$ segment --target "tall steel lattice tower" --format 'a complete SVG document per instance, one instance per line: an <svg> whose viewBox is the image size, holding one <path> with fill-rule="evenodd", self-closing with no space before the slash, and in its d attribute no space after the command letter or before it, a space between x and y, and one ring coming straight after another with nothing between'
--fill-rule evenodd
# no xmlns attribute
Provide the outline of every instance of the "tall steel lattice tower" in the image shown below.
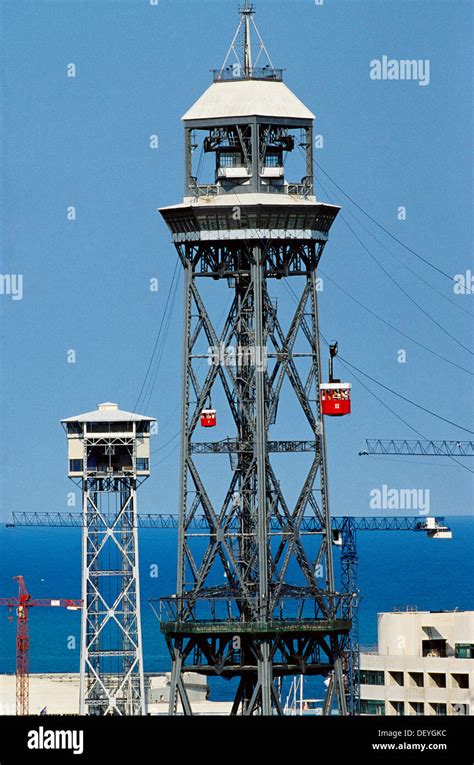
<svg viewBox="0 0 474 765"><path fill-rule="evenodd" d="M67 433L68 447L68 476L82 488L83 535L82 552L82 597L83 603L81 633L80 681L80 714L103 715L142 715L146 713L141 632L136 489L150 475L150 424L153 418L119 410L117 403L103 403L95 411L62 420Z"/></svg>
<svg viewBox="0 0 474 765"><path fill-rule="evenodd" d="M235 692L232 714L282 714L280 678L302 675L330 676L324 709L328 714L336 698L340 713L346 713L342 659L350 627L344 596L335 591L325 441L320 408L321 367L318 316L318 264L339 208L316 201L313 189L313 115L282 81L282 71L274 69L247 3L240 11L240 23L223 67L214 73L214 82L183 117L185 136L185 195L183 203L161 209L184 269L184 326L181 459L177 593L161 602L161 625L172 659L170 713L193 713L183 680L184 670L233 680ZM192 533L194 518L203 516L208 532ZM295 172L300 161L303 178L297 183L287 181L286 172ZM253 62L252 39L257 39L259 54ZM317 532L305 534L312 518ZM203 439L203 434L217 434L217 440Z"/></svg>

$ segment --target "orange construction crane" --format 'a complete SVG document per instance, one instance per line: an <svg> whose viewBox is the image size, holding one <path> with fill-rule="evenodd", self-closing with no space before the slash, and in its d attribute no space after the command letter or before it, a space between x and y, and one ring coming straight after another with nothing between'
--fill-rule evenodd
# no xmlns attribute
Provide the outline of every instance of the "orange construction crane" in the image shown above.
<svg viewBox="0 0 474 765"><path fill-rule="evenodd" d="M17 619L16 650L16 715L29 715L29 650L30 646L29 637L29 608L34 607L63 607L69 610L77 610L82 608L82 600L54 599L33 599L27 590L22 575L13 577L18 583L18 597L0 598L0 606L7 606L10 612L9 619L13 620L12 610L16 609Z"/></svg>

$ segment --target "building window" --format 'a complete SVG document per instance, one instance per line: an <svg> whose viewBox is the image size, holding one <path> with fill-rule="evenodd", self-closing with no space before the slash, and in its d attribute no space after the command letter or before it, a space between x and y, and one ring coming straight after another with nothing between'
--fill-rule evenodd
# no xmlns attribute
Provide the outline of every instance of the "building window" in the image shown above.
<svg viewBox="0 0 474 765"><path fill-rule="evenodd" d="M424 715L424 703L422 702L410 702L410 705L411 713L418 716L419 715Z"/></svg>
<svg viewBox="0 0 474 765"><path fill-rule="evenodd" d="M389 685L402 686L404 686L404 676L403 672L399 671L390 671L389 674Z"/></svg>
<svg viewBox="0 0 474 765"><path fill-rule="evenodd" d="M430 706L431 706L432 712L434 715L443 716L447 715L447 705L444 703L431 703Z"/></svg>
<svg viewBox="0 0 474 765"><path fill-rule="evenodd" d="M424 677L422 672L409 672L408 675L408 685L411 687L424 687Z"/></svg>
<svg viewBox="0 0 474 765"><path fill-rule="evenodd" d="M435 658L446 657L446 639L432 639L428 640L422 640L422 657L433 657Z"/></svg>
<svg viewBox="0 0 474 765"><path fill-rule="evenodd" d="M457 688L468 689L469 687L469 675L466 673L452 673L451 678L453 688Z"/></svg>
<svg viewBox="0 0 474 765"><path fill-rule="evenodd" d="M428 673L428 683L430 687L446 688L446 675L442 673Z"/></svg>
<svg viewBox="0 0 474 765"><path fill-rule="evenodd" d="M470 713L470 707L469 703L451 703L451 715L456 716L468 716Z"/></svg>
<svg viewBox="0 0 474 765"><path fill-rule="evenodd" d="M83 460L81 459L73 459L69 460L69 472L83 472Z"/></svg>
<svg viewBox="0 0 474 765"><path fill-rule="evenodd" d="M137 458L136 463L136 467L137 471L148 471L149 469L149 459L147 458Z"/></svg>
<svg viewBox="0 0 474 765"><path fill-rule="evenodd" d="M364 670L360 670L360 684L384 686L384 671Z"/></svg>
<svg viewBox="0 0 474 765"><path fill-rule="evenodd" d="M83 427L82 424L75 422L71 423L67 423L67 433L73 435L82 435L83 431Z"/></svg>
<svg viewBox="0 0 474 765"><path fill-rule="evenodd" d="M399 716L405 715L404 714L404 702L400 701L390 701L389 703L393 709L393 711L394 715Z"/></svg>
<svg viewBox="0 0 474 765"><path fill-rule="evenodd" d="M466 658L470 659L474 658L474 643L455 643L455 658Z"/></svg>
<svg viewBox="0 0 474 765"><path fill-rule="evenodd" d="M385 715L385 702L381 700L367 700L361 699L360 706L361 714L372 715L379 715L377 716Z"/></svg>
<svg viewBox="0 0 474 765"><path fill-rule="evenodd" d="M99 433L122 432L126 432L131 433L133 430L133 424L128 422L92 422L87 424L87 433Z"/></svg>

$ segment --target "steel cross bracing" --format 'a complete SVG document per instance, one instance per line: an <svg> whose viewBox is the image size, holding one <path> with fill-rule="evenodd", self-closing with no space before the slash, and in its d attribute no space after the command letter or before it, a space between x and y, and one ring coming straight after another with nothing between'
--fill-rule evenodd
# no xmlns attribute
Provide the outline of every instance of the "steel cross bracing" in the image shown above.
<svg viewBox="0 0 474 765"><path fill-rule="evenodd" d="M142 647L139 586L136 490L139 480L136 475L136 437L112 436L98 437L94 435L84 437L84 478L79 481L82 489L83 544L82 591L85 595L85 607L82 613L80 685L80 714L103 715L142 715L146 713ZM98 468L88 468L89 452L100 444L109 449L112 455L114 447L123 447L128 450L131 466L129 470L113 469L107 475L99 473Z"/></svg>
<svg viewBox="0 0 474 765"><path fill-rule="evenodd" d="M293 240L260 242L214 242L176 244L184 269L184 326L180 511L178 529L178 569L176 597L171 598L172 612L161 625L172 657L170 713L176 713L179 699L185 714L192 711L182 680L182 671L191 670L240 679L232 713L282 713L274 678L296 672L333 675L324 711L329 712L335 690L340 713L347 712L342 676L342 639L350 630L350 621L342 617L342 594L335 593L324 440L319 407L320 371L316 268L325 242ZM283 481L270 459L270 428L278 422L280 395L284 384L292 390L297 406L311 433L311 449L296 501L287 500ZM236 460L230 470L224 499L216 500L212 482L219 464L209 457L198 463L199 452L217 449L194 444L202 410L207 407L217 389L224 396L227 412L237 434L229 441L238 447L220 446L216 452L232 452ZM285 330L267 287L269 278L291 274L303 277L294 284L299 290L296 309ZM232 297L222 331L218 332L201 290L208 278L225 279ZM318 550L311 552L300 535L304 515L314 518L320 527ZM201 514L207 520L208 538L204 551L190 531L194 519ZM307 442L286 439L282 451L305 451ZM201 370L203 360L211 347L225 354ZM244 359L225 359L227 348L237 348ZM271 534L275 528L281 532L278 538Z"/></svg>
<svg viewBox="0 0 474 765"><path fill-rule="evenodd" d="M400 455L423 456L452 456L463 457L474 456L474 441L424 440L367 439L364 447L359 454L362 456L369 455Z"/></svg>
<svg viewBox="0 0 474 765"><path fill-rule="evenodd" d="M84 530L84 544L86 548L86 565L83 572L87 594L87 608L83 610L84 623L81 668L81 714L119 714L136 715L145 713L145 702L142 651L140 633L140 608L137 581L137 537L135 485L134 478L107 479L87 478L84 489L84 512L87 518L87 525Z"/></svg>
<svg viewBox="0 0 474 765"><path fill-rule="evenodd" d="M352 599L343 601L342 605L352 623L349 639L345 640L343 657L344 685L348 709L351 714L358 714L360 707L359 674L359 650L358 613L359 603L357 531L417 531L429 533L450 530L444 517L431 518L416 516L357 517L353 516L335 516L331 518L332 537L336 545L340 545L340 591L352 594ZM81 527L89 520L79 513L39 513L13 512L8 526L19 526ZM136 519L138 527L160 529L178 529L178 516L170 514L139 514ZM302 517L299 528L301 536L321 533L321 522L315 515ZM204 515L196 515L189 521L188 534L190 538L194 529L200 537L202 531L208 531L209 527L207 519ZM174 598L169 603L150 601L160 621L170 613L170 608L175 607ZM282 535L286 532L276 517L270 521L270 535ZM221 604L217 598L209 600L208 605L216 611ZM238 530L238 519L234 518L229 524L229 532ZM201 446L220 446L222 442L207 442ZM210 447L202 453L214 453Z"/></svg>

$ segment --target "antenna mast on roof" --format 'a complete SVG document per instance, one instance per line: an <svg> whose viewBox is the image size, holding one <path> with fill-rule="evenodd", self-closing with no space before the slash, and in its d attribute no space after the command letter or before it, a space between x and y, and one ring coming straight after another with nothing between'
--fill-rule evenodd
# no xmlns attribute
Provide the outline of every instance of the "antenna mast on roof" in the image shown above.
<svg viewBox="0 0 474 765"><path fill-rule="evenodd" d="M244 74L245 78L251 77L252 69L252 56L251 45L250 24L251 16L254 12L253 6L251 10L249 3L249 0L246 0L244 9L242 13L245 19L244 55Z"/></svg>
<svg viewBox="0 0 474 765"><path fill-rule="evenodd" d="M232 66L233 70L233 76L237 79L250 79L255 78L257 65L262 55L266 56L267 64L266 68L268 77L268 70L276 77L276 72L270 57L261 36L253 18L255 11L255 7L249 0L245 0L245 5L239 7L240 21L220 71L220 75L222 76L232 52L235 58L235 62ZM254 62L252 58L252 27L259 42L259 51ZM241 45L237 44L239 40Z"/></svg>

